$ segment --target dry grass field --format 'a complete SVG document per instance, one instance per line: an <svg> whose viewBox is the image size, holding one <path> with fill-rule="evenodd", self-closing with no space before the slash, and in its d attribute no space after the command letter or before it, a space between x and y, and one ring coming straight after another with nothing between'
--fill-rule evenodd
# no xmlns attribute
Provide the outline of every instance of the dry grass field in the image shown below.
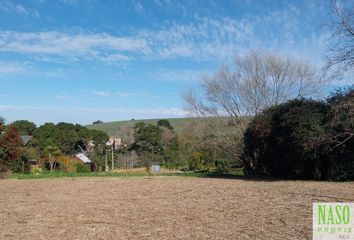
<svg viewBox="0 0 354 240"><path fill-rule="evenodd" d="M20 180L12 179L0 180L0 239L122 239L288 239L311 239L312 230L312 202L329 201L354 201L354 183L340 183L293 181L250 181L246 180L179 177L131 178L67 178Z"/></svg>

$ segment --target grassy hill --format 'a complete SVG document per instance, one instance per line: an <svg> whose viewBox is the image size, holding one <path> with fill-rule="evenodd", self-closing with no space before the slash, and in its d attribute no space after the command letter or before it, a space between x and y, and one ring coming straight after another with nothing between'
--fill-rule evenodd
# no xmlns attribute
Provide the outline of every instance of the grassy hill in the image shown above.
<svg viewBox="0 0 354 240"><path fill-rule="evenodd" d="M134 127L135 124L139 122L143 122L147 123L156 124L159 119L144 119L140 120L133 120L121 121L111 122L96 124L87 125L86 127L90 129L94 129L99 130L106 132L109 136L121 136L120 128L125 125L129 126L130 127ZM179 133L183 127L185 123L190 119L186 118L170 118L168 119L167 119L174 128L177 133Z"/></svg>
<svg viewBox="0 0 354 240"><path fill-rule="evenodd" d="M89 129L93 129L100 130L107 133L109 136L113 136L122 137L121 128L123 126L127 126L133 128L136 123L140 122L144 122L148 124L150 123L156 125L157 123L160 119L142 119L140 120L131 120L121 121L109 122L97 124L86 125ZM192 120L191 118L167 118L167 119L173 127L176 133L180 134L183 128L188 122ZM228 123L228 118L226 117L224 118L220 118L223 120L217 123L217 125L226 133L232 134L235 130L234 126L229 126ZM244 117L247 123L251 118L252 117ZM197 121L201 121L200 119Z"/></svg>

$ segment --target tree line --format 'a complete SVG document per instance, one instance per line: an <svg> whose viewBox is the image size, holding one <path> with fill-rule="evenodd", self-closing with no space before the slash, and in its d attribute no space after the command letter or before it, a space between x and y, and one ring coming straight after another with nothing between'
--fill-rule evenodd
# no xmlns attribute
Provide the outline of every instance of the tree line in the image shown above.
<svg viewBox="0 0 354 240"><path fill-rule="evenodd" d="M48 164L50 169L53 170L59 165L58 156L71 156L79 152L87 151L90 142L94 143L95 148L105 145L109 138L106 133L96 130L89 129L78 124L74 124L61 122L57 124L51 123L46 123L38 127L34 123L27 120L21 120L15 121L7 126L1 118L0 131L0 171L4 172L10 170L14 172L28 173L30 169L30 160L34 159L38 160L43 159L43 165ZM30 137L28 142L23 142L22 136Z"/></svg>

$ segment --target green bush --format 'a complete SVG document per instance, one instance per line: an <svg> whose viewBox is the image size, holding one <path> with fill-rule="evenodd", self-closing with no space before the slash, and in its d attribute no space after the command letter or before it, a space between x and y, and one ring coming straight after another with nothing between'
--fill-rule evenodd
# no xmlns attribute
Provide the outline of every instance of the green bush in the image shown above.
<svg viewBox="0 0 354 240"><path fill-rule="evenodd" d="M201 152L195 151L194 151L191 157L188 162L188 169L193 171L196 170L201 170L202 168L202 162L203 154Z"/></svg>
<svg viewBox="0 0 354 240"><path fill-rule="evenodd" d="M326 163L325 151L321 152L317 141L324 135L325 131L324 125L327 120L327 115L329 108L326 103L310 100L303 100L293 100L266 110L254 118L250 124L244 135L244 154L243 158L247 173L264 174L279 177L307 179L319 179L324 178Z"/></svg>
<svg viewBox="0 0 354 240"><path fill-rule="evenodd" d="M232 169L232 165L230 161L226 159L223 159L216 161L215 166L216 164L216 172L219 173L223 174L227 173Z"/></svg>
<svg viewBox="0 0 354 240"><path fill-rule="evenodd" d="M18 158L11 161L8 161L6 164L6 168L10 170L15 173L19 173L26 174L30 173L30 168L29 157L26 151L21 150Z"/></svg>
<svg viewBox="0 0 354 240"><path fill-rule="evenodd" d="M91 172L90 167L84 164L77 162L79 163L75 163L76 171L76 173L87 173Z"/></svg>
<svg viewBox="0 0 354 240"><path fill-rule="evenodd" d="M354 180L354 88L339 91L332 95L326 102L322 102L310 100L293 100L283 104L267 109L257 116L252 120L244 135L244 145L243 160L247 174L264 174L279 177L303 179L353 180Z"/></svg>

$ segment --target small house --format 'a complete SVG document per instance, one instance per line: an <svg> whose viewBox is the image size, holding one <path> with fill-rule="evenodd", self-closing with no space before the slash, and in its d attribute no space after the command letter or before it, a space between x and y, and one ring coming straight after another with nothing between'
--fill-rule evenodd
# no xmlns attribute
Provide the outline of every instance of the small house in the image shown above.
<svg viewBox="0 0 354 240"><path fill-rule="evenodd" d="M29 135L21 135L21 139L24 145L27 145L30 140L32 140L33 137Z"/></svg>
<svg viewBox="0 0 354 240"><path fill-rule="evenodd" d="M79 153L75 155L74 154L74 158L81 161L86 164L91 164L92 161L84 154L83 153Z"/></svg>

